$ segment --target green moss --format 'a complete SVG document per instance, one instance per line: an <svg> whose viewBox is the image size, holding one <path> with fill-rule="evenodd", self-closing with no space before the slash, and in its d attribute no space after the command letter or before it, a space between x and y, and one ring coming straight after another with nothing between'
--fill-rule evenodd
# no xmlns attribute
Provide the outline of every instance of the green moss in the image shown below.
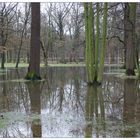
<svg viewBox="0 0 140 140"><path fill-rule="evenodd" d="M135 75L135 71L130 69L126 69L126 75L129 76L134 76Z"/></svg>
<svg viewBox="0 0 140 140"><path fill-rule="evenodd" d="M41 77L37 75L34 71L31 71L30 73L29 71L25 77L25 79L30 80L41 80Z"/></svg>
<svg viewBox="0 0 140 140"><path fill-rule="evenodd" d="M137 72L136 75L132 76L129 76L125 74L116 75L116 77L123 79L138 79L139 78Z"/></svg>

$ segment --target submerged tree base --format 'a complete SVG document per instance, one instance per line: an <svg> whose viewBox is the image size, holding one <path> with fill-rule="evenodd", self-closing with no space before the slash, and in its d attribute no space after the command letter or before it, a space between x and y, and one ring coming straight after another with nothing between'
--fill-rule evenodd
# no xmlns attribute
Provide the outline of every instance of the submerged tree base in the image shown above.
<svg viewBox="0 0 140 140"><path fill-rule="evenodd" d="M129 76L135 75L135 71L130 69L126 69L126 75Z"/></svg>
<svg viewBox="0 0 140 140"><path fill-rule="evenodd" d="M39 76L34 72L28 72L26 76L25 75L25 79L30 80L41 80L41 77Z"/></svg>
<svg viewBox="0 0 140 140"><path fill-rule="evenodd" d="M120 67L122 69L126 69L126 65L125 64Z"/></svg>
<svg viewBox="0 0 140 140"><path fill-rule="evenodd" d="M87 82L87 85L90 86L100 86L101 84L101 82L95 81L91 82Z"/></svg>

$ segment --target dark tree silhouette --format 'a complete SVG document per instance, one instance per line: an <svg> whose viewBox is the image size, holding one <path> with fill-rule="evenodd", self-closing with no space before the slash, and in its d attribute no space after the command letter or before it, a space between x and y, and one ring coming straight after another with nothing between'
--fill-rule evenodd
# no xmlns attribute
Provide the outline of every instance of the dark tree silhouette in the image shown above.
<svg viewBox="0 0 140 140"><path fill-rule="evenodd" d="M30 80L34 80L41 79L40 74L40 3L31 3L31 18L32 16L31 25L31 41L30 56L30 60L29 65L28 72L25 78Z"/></svg>
<svg viewBox="0 0 140 140"><path fill-rule="evenodd" d="M129 75L135 75L135 70L134 72L135 64L135 30L136 14L136 3L130 3L127 5L126 3L126 10L128 11L127 18L125 16L125 20L127 20L123 23L126 23L123 25L127 26L125 28L124 35L125 33L125 39L124 37L125 41L126 55L126 74Z"/></svg>

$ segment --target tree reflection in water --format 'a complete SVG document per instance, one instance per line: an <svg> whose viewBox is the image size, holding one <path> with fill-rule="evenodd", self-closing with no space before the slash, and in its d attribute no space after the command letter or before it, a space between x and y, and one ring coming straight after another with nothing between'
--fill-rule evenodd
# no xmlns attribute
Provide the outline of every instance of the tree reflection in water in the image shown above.
<svg viewBox="0 0 140 140"><path fill-rule="evenodd" d="M15 75L15 70L9 72L7 77L3 77L7 75L0 75L0 110L4 115L4 119L0 119L1 123L4 120L9 121L8 125L0 130L0 137L139 137L140 135L139 131L140 121L140 92L139 81L135 80L126 80L122 79L112 76L104 75L104 80L101 86L95 86L87 87L86 82L85 70L82 68L51 68L47 77L49 81L35 82L25 82L19 77L17 71ZM16 117L12 120L10 115L15 116L15 113L17 113ZM19 70L19 76L24 72ZM18 77L19 80L15 79ZM5 116L7 114L7 119ZM13 78L12 80L9 78Z"/></svg>
<svg viewBox="0 0 140 140"><path fill-rule="evenodd" d="M27 82L28 89L29 93L30 100L31 110L30 108L31 114L41 114L41 102L40 98L41 92L41 83L38 81L30 81L32 82ZM42 137L41 121L39 117L38 119L34 119L31 124L31 128L33 136L34 137Z"/></svg>
<svg viewBox="0 0 140 140"><path fill-rule="evenodd" d="M3 110L9 110L10 106L9 105L9 99L7 95L7 88L8 88L6 83L4 81L2 84L2 94L3 92L2 100L3 104L2 102ZM6 80L6 76L4 73L2 76L2 80L5 81Z"/></svg>
<svg viewBox="0 0 140 140"><path fill-rule="evenodd" d="M124 126L130 124L128 125L132 125L136 123L135 116L136 118L135 114L136 116L136 109L137 101L136 103L137 97L137 91L135 87L136 83L137 82L133 79L126 79L124 82L124 98L123 113L123 118ZM125 129L121 132L123 137L135 137L136 135L136 131L134 127L130 127L132 128L123 128Z"/></svg>
<svg viewBox="0 0 140 140"><path fill-rule="evenodd" d="M100 86L99 87L95 85L93 86L89 86L87 87L87 91L85 107L85 118L86 122L85 133L85 137L93 137L93 126L95 129L96 133L96 137L99 137L100 133L99 135L98 127L99 129L98 125L100 124L104 130L105 133L105 130L105 118L104 101L102 93L102 90ZM93 121L95 121L96 119L96 126L94 126ZM106 136L104 132L102 136L102 137L106 137Z"/></svg>

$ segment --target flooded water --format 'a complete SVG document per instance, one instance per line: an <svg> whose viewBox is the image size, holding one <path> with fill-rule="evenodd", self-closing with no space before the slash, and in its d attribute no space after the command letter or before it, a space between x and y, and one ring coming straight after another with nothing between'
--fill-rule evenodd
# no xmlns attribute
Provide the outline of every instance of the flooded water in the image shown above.
<svg viewBox="0 0 140 140"><path fill-rule="evenodd" d="M41 75L45 80L40 81L36 82L30 82L23 79L27 71L27 69L22 68L18 70L12 69L8 69L0 72L0 138L19 137L23 138L30 137L75 137L73 138L85 137L140 137L140 85L138 80L130 79L121 79L109 74L104 74L104 80L101 87L92 86L88 87L86 84L86 80L85 69L81 67L76 68L57 68L53 67L48 69L48 74L45 68L41 68Z"/></svg>

